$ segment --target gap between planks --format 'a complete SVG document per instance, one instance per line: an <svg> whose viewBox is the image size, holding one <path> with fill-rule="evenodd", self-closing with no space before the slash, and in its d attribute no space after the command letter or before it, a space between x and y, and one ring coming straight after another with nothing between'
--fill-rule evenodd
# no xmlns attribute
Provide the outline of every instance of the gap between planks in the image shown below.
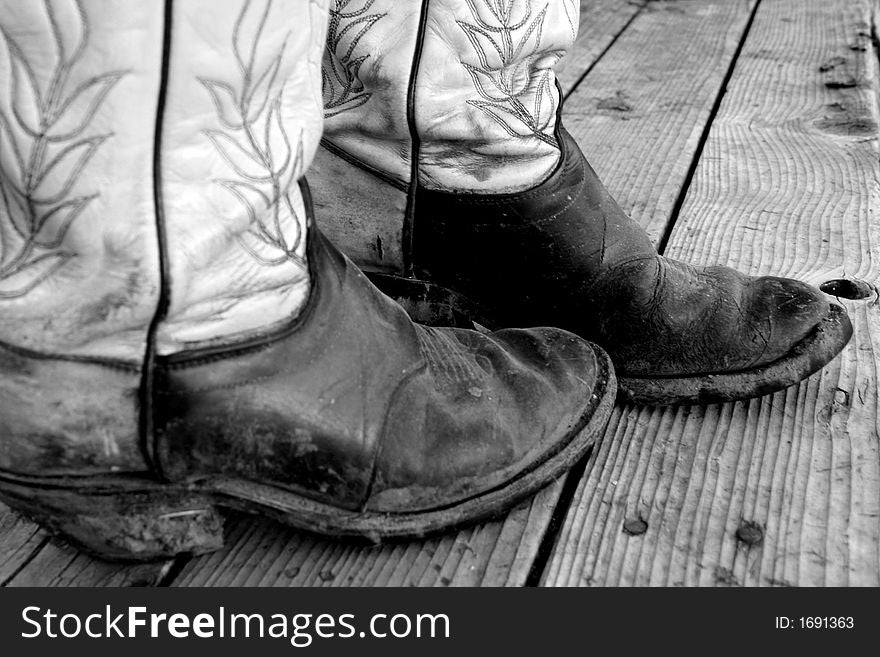
<svg viewBox="0 0 880 657"><path fill-rule="evenodd" d="M546 585L810 585L877 586L880 581L880 477L877 374L880 307L863 302L845 302L855 327L854 339L841 356L800 386L746 403L659 410L628 408L612 419L612 430L581 483L543 580ZM721 106L670 241L669 254L697 264L723 261L748 272L796 276L814 283L846 274L877 282L880 275L874 256L880 242L878 221L878 62L871 36L875 8L871 2L780 0L762 3ZM647 521L647 531L634 537L622 531L623 522L635 516ZM745 523L760 530L761 540L743 541Z"/></svg>

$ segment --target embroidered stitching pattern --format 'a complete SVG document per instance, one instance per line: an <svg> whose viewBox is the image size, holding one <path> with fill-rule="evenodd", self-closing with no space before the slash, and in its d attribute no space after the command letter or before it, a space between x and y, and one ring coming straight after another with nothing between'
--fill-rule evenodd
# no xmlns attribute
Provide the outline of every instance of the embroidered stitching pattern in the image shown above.
<svg viewBox="0 0 880 657"><path fill-rule="evenodd" d="M69 7L76 20L61 28L57 9L48 0L44 0L56 58L55 66L46 87L42 88L25 52L4 28L0 27L9 54L11 71L9 92L12 118L0 107L0 200L5 216L0 222L0 300L21 297L47 279L77 254L63 245L66 234L77 217L99 196L99 191L75 196L71 191L94 154L113 133L83 136L108 94L127 71L114 71L91 77L71 88L70 79L88 46L90 27L80 0L73 0Z"/></svg>
<svg viewBox="0 0 880 657"><path fill-rule="evenodd" d="M579 15L580 9L579 4L579 0L563 0L562 3L570 28L572 41L576 39L579 26Z"/></svg>
<svg viewBox="0 0 880 657"><path fill-rule="evenodd" d="M322 84L325 119L334 116L344 111L359 107L369 100L373 93L367 91L358 76L361 65L370 55L352 56L359 42L372 26L387 14L367 14L375 0L367 0L360 9L346 10L353 0L335 0L335 7L330 11L324 59L322 67ZM343 53L341 43L353 30L357 30Z"/></svg>
<svg viewBox="0 0 880 657"><path fill-rule="evenodd" d="M305 235L288 189L302 174L302 131L294 153L282 120L281 109L284 84L273 95L272 88L277 78L288 39L263 67L257 65L259 44L274 0L268 0L256 11L252 0L246 0L237 18L232 34L232 50L241 75L240 89L224 81L199 78L212 100L224 130L206 129L204 133L238 177L213 180L232 194L243 206L250 220L250 227L238 241L256 260L265 265L278 265L292 260L305 268L305 261L297 254ZM282 213L285 209L290 214L298 228L292 240L286 237L282 228ZM259 252L245 240L246 236L278 253L271 257ZM256 29L248 40L241 26L246 22L256 22ZM264 206L267 212L258 212L259 206ZM284 144L282 149L272 147L279 143Z"/></svg>
<svg viewBox="0 0 880 657"><path fill-rule="evenodd" d="M461 61L470 76L480 99L471 99L466 102L487 115L512 137L519 138L534 137L553 146L558 145L550 127L555 115L555 103L551 68L546 68L533 80L534 63L554 52L540 49L544 23L549 3L535 14L530 0L523 3L516 0L466 0L475 23L456 21L469 40L479 60L479 67ZM566 10L566 15L571 26L573 21ZM564 52L560 50L556 54L560 57ZM521 11L521 15L515 16L516 11Z"/></svg>

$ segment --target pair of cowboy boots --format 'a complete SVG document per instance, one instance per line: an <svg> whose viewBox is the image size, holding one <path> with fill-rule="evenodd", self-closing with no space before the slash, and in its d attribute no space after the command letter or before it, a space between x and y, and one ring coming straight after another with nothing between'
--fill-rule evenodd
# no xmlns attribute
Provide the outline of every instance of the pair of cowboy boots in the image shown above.
<svg viewBox="0 0 880 657"><path fill-rule="evenodd" d="M214 549L222 545L221 505L254 511L318 533L379 539L427 534L496 515L546 484L583 456L605 426L617 390L616 367L626 396L649 404L745 398L789 386L822 366L844 346L851 330L844 314L815 290L789 279L750 278L724 268L697 269L662 258L608 195L561 124L552 67L577 34L575 3L504 0L281 2L253 0L146 3L69 0L24 3L2 0L0 123L0 499L86 550L108 558L145 559ZM493 331L415 324L403 309L431 323L534 327ZM404 306L379 291L334 244L338 245Z"/></svg>

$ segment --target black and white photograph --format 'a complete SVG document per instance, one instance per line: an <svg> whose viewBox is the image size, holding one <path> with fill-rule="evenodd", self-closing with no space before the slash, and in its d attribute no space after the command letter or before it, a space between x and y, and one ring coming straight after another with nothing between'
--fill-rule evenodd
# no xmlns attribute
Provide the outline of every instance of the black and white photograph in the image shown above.
<svg viewBox="0 0 880 657"><path fill-rule="evenodd" d="M880 2L876 0L0 0L0 588L434 588L849 589L880 586L880 357ZM48 633L51 614L36 606L14 618L16 634ZM853 612L841 610L816 622L823 630L852 628ZM775 628L806 629L805 620L779 608ZM203 636L214 618L167 624ZM129 616L125 626L148 634L155 616ZM414 614L390 624L393 635L415 633ZM89 627L77 617L63 631Z"/></svg>

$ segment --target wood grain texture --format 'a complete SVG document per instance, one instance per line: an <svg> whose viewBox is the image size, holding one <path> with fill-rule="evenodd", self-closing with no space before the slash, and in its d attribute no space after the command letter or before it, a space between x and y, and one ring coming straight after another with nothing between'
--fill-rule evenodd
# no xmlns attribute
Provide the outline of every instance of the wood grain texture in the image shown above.
<svg viewBox="0 0 880 657"><path fill-rule="evenodd" d="M0 585L6 584L32 557L34 553L48 540L48 536L36 525L14 512L4 505L0 504Z"/></svg>
<svg viewBox="0 0 880 657"><path fill-rule="evenodd" d="M442 538L393 546L367 547L308 537L271 522L242 517L236 522L223 551L195 559L186 566L174 584L183 586L228 585L286 586L308 585L401 586L512 586L524 584L547 528L562 486L561 482L540 493L533 503L521 506L505 519ZM576 45L564 60L567 66L559 76L564 89L570 87L629 23L630 19L645 7L646 1L583 0L580 20L581 25Z"/></svg>
<svg viewBox="0 0 880 657"><path fill-rule="evenodd" d="M131 564L112 563L93 558L73 548L58 541L49 541L33 554L32 559L5 584L10 587L29 587L38 586L61 587L101 587L152 586L158 583L171 565L170 561L131 565Z"/></svg>
<svg viewBox="0 0 880 657"><path fill-rule="evenodd" d="M578 32L575 44L555 68L557 78L565 94L569 93L589 69L627 28L634 17L648 4L649 0L580 0L580 8Z"/></svg>
<svg viewBox="0 0 880 657"><path fill-rule="evenodd" d="M648 3L590 73L567 98L563 122L579 142L587 158L622 207L644 226L655 243L663 235L730 63L741 39L756 0L710 0L702 1L674 0Z"/></svg>
<svg viewBox="0 0 880 657"><path fill-rule="evenodd" d="M403 546L368 548L327 542L301 535L273 522L239 516L228 533L227 549L215 555L196 559L187 566L181 583L189 585L255 582L283 585L306 583L353 583L363 585L403 584L438 585L480 584L515 585L524 583L562 487L560 482L539 495L532 505L526 505L509 515L507 519L446 538ZM9 585L125 585L130 582L153 583L159 581L172 562L133 566L108 565L48 540L37 527L0 505L0 528L9 527L0 544L0 584L16 573ZM578 41L565 59L569 72L559 76L562 84L572 85L648 0L583 0ZM262 563L277 552L295 565L260 573L246 567L241 573L234 572L231 563ZM326 554L344 555L338 564ZM219 569L215 576L209 571L213 566ZM302 575L290 576L294 568ZM326 564L315 570L314 563Z"/></svg>
<svg viewBox="0 0 880 657"><path fill-rule="evenodd" d="M133 565L110 563L94 558L52 538L35 524L0 503L0 586L149 586L159 582L171 564L172 560Z"/></svg>
<svg viewBox="0 0 880 657"><path fill-rule="evenodd" d="M547 585L622 585L877 586L880 582L880 471L877 374L880 306L864 302L845 302L855 326L855 337L839 358L799 386L746 403L655 410L620 408L596 459L580 483L542 582ZM844 274L877 282L880 247L877 120L878 57L871 44L872 8L868 0L763 0L708 138L685 203L671 236L667 254L699 264L722 262L746 271L799 277L815 283ZM627 533L624 525L633 518L645 521L644 533ZM621 145L636 151L638 139Z"/></svg>
<svg viewBox="0 0 880 657"><path fill-rule="evenodd" d="M428 540L378 546L367 546L341 541L328 540L298 532L267 520L242 515L232 522L225 550L191 560L172 584L176 586L520 586L525 583L562 488L562 481L558 481L512 511L503 519L451 534Z"/></svg>

